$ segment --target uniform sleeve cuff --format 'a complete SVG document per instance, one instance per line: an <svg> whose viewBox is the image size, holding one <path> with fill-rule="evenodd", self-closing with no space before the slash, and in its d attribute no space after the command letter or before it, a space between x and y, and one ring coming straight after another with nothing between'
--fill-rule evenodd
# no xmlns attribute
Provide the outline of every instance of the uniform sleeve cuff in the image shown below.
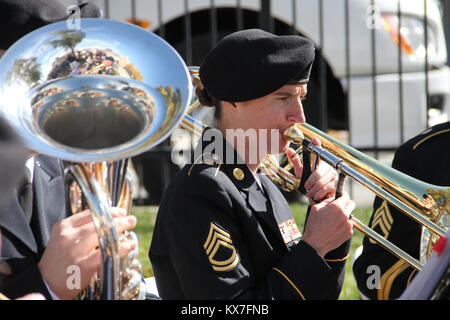
<svg viewBox="0 0 450 320"><path fill-rule="evenodd" d="M44 280L46 279L43 279L44 285L45 283L46 288L50 295L53 301L54 300L61 300L50 288L46 281Z"/></svg>
<svg viewBox="0 0 450 320"><path fill-rule="evenodd" d="M285 281L285 286L289 287L293 290L286 290L291 295L283 297L289 299L301 299L308 300L331 299L337 299L340 293L338 284L332 270L322 258L310 245L301 240L272 270L273 280L278 282Z"/></svg>

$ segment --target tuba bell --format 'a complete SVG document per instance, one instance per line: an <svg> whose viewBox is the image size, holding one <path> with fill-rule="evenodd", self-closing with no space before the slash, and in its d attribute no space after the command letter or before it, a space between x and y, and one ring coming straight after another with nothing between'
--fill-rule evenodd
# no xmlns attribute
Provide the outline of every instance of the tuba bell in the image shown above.
<svg viewBox="0 0 450 320"><path fill-rule="evenodd" d="M29 33L8 49L0 61L0 113L13 125L29 149L64 161L67 186L68 210L74 214L86 208L90 209L99 239L99 245L102 256L102 270L84 294L91 299L144 299L145 292L136 251L126 258L121 260L118 252L120 237L115 230L110 208L116 205L129 210L131 203L131 192L127 169L128 159L150 149L166 139L182 120L191 98L192 83L188 70L181 57L168 43L156 35L131 24L103 19L80 19L80 28L75 29L64 21L48 25ZM131 232L122 236L136 238Z"/></svg>

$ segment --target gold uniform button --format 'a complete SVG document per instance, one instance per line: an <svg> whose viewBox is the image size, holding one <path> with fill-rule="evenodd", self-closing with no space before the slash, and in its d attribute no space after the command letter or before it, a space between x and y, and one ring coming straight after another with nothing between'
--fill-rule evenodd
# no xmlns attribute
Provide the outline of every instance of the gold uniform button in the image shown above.
<svg viewBox="0 0 450 320"><path fill-rule="evenodd" d="M243 171L239 168L235 168L233 171L233 174L234 178L240 181L244 179L244 175Z"/></svg>

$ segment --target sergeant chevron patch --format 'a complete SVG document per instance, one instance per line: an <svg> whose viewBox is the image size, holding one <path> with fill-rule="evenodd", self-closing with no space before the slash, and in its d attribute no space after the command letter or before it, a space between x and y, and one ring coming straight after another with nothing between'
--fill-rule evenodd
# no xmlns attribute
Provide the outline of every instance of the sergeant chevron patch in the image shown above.
<svg viewBox="0 0 450 320"><path fill-rule="evenodd" d="M210 262L212 266L215 271L228 271L234 268L239 262L239 257L233 245L230 234L211 222L210 227L209 233L207 239L204 244L204 248Z"/></svg>
<svg viewBox="0 0 450 320"><path fill-rule="evenodd" d="M382 203L375 212L373 218L371 226L373 229L378 226L380 231L381 231L384 238L387 238L389 234L391 227L392 227L393 219L386 201L383 201ZM369 241L374 244L378 243L369 238Z"/></svg>

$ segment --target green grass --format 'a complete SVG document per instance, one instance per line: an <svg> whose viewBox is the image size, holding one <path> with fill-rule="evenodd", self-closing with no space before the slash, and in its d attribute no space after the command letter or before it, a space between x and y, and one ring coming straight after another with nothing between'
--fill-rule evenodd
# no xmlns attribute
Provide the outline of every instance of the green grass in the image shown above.
<svg viewBox="0 0 450 320"><path fill-rule="evenodd" d="M148 257L148 253L152 237L158 208L156 207L140 207L134 206L131 213L137 217L137 224L134 230L138 236L139 244L139 259L142 265L141 272L145 278L153 276L153 271Z"/></svg>
<svg viewBox="0 0 450 320"><path fill-rule="evenodd" d="M132 212L137 217L138 221L135 231L138 236L139 242L139 259L142 265L142 273L145 278L153 276L153 273L148 256L148 252L154 228L158 207L140 207L134 206ZM355 230L352 240L350 255L347 261L346 268L346 274L343 288L340 297L341 300L358 300L359 296L355 281L351 269L351 259L355 251L362 243L363 236L359 231ZM300 204L291 204L290 206L295 220L300 230L303 230L303 225L305 217L307 206ZM366 209L362 208L356 208L352 214L364 223L367 224L370 218L371 208Z"/></svg>

